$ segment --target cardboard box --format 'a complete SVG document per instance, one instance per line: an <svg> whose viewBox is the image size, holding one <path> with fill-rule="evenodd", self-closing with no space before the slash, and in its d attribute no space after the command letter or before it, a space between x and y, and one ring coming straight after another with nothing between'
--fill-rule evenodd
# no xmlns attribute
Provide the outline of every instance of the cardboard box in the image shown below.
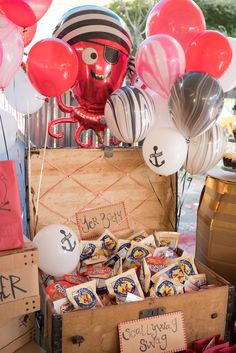
<svg viewBox="0 0 236 353"><path fill-rule="evenodd" d="M16 317L4 321L1 315L0 330L0 353L13 353L18 349L24 346L24 345L32 340L35 334L35 319L34 314L28 314Z"/></svg>
<svg viewBox="0 0 236 353"><path fill-rule="evenodd" d="M225 278L234 285L236 285L236 204L236 181L235 177L233 182L224 172L215 172L213 175L206 178L205 184L198 210L197 222L196 257L202 262Z"/></svg>
<svg viewBox="0 0 236 353"><path fill-rule="evenodd" d="M30 157L30 206L31 230L33 234L46 225L53 223L64 223L75 230L82 237L86 238L86 232L81 232L81 225L77 223L78 219L89 217L88 211L93 213L93 218L99 219L94 212L99 209L116 204L120 212L120 204L123 203L126 215L115 233L120 237L142 229L150 233L155 229L162 230L175 230L176 216L176 175L169 177L161 177L151 171L144 163L140 149L114 149L112 158L107 158L103 150L63 149L55 149L46 151L39 203L39 211L37 221L34 213L39 181L39 173L42 164L43 154L41 150L33 150ZM44 321L44 334L52 353L66 353L70 352L91 353L119 353L118 328L118 323L137 319L146 316L153 316L163 312L167 313L177 311L183 311L185 320L188 344L192 341L219 333L223 338L227 324L227 318L229 291L229 283L201 263L196 263L200 273L206 273L209 283L221 285L216 287L202 291L172 297L160 298L147 298L143 301L83 311L67 313L63 315L57 315L50 302L46 300L46 295L42 294ZM122 222L128 220L128 228Z"/></svg>
<svg viewBox="0 0 236 353"><path fill-rule="evenodd" d="M15 352L16 353L46 353L45 350L42 349L36 342L32 341L30 342Z"/></svg>
<svg viewBox="0 0 236 353"><path fill-rule="evenodd" d="M30 313L39 310L40 306L39 288L38 279L38 249L27 239L23 248L19 249L4 251L0 252L0 323L4 318L4 320L21 315Z"/></svg>

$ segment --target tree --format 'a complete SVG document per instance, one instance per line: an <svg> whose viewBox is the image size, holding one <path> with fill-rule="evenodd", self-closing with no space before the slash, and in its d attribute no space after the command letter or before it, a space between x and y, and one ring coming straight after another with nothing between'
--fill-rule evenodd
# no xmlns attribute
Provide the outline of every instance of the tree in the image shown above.
<svg viewBox="0 0 236 353"><path fill-rule="evenodd" d="M145 39L145 27L147 18L150 11L157 2L157 0L114 0L108 7L123 18L130 30L134 41L134 48L133 53L135 53L138 45ZM203 11L206 21L208 29L215 29L229 36L236 37L236 0L195 0L195 1Z"/></svg>

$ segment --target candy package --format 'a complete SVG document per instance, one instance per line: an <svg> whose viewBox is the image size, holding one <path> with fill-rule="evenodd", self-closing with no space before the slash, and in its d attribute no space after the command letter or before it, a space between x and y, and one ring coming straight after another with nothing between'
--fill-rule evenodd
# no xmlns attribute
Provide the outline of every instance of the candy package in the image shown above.
<svg viewBox="0 0 236 353"><path fill-rule="evenodd" d="M131 246L128 251L125 262L124 263L124 268L127 269L137 267L139 267L143 259L147 257L148 255L152 255L154 250L154 249L146 245L139 243L141 242L132 241L131 244Z"/></svg>
<svg viewBox="0 0 236 353"><path fill-rule="evenodd" d="M94 280L89 282L69 288L67 288L66 293L69 300L72 304L75 309L82 310L89 309L93 309L97 307L102 307L103 305L96 292L96 281Z"/></svg>
<svg viewBox="0 0 236 353"><path fill-rule="evenodd" d="M148 246L154 248L156 248L156 243L155 238L153 234L150 235L140 241L140 243Z"/></svg>
<svg viewBox="0 0 236 353"><path fill-rule="evenodd" d="M116 252L118 252L123 249L126 248L128 249L128 247L129 249L131 245L131 241L128 239L119 239L117 242Z"/></svg>
<svg viewBox="0 0 236 353"><path fill-rule="evenodd" d="M101 266L91 265L89 267L88 265L86 272L84 272L84 275L89 277L90 278L97 278L106 279L110 277L112 273L112 268L104 265Z"/></svg>
<svg viewBox="0 0 236 353"><path fill-rule="evenodd" d="M157 281L150 290L150 296L153 297L161 297L178 295L183 293L183 287L179 282L164 275L164 276L159 277Z"/></svg>
<svg viewBox="0 0 236 353"><path fill-rule="evenodd" d="M73 311L73 306L67 298L63 298L58 300L57 300L53 302L54 309L58 315L64 313Z"/></svg>
<svg viewBox="0 0 236 353"><path fill-rule="evenodd" d="M183 256L178 259L178 260L183 271L187 276L197 275L198 273L197 269L196 268L194 261L194 259L193 255L186 255L188 256Z"/></svg>
<svg viewBox="0 0 236 353"><path fill-rule="evenodd" d="M88 282L88 278L87 278L84 276L69 274L66 275L65 276L64 274L63 279L66 281L74 285L82 284L83 283Z"/></svg>
<svg viewBox="0 0 236 353"><path fill-rule="evenodd" d="M107 257L103 249L102 248L102 243L99 241L80 241L81 252L80 259L82 262L83 260L83 264L87 265L104 262L107 258Z"/></svg>
<svg viewBox="0 0 236 353"><path fill-rule="evenodd" d="M66 289L72 287L72 284L65 281L57 281L50 284L50 285L45 288L45 290L49 297L51 301L54 301L66 297Z"/></svg>
<svg viewBox="0 0 236 353"><path fill-rule="evenodd" d="M139 242L145 238L149 236L148 235L146 231L139 231L141 232L137 232L127 238L131 241L134 241Z"/></svg>
<svg viewBox="0 0 236 353"><path fill-rule="evenodd" d="M160 247L164 247L166 246L172 249L172 250L176 250L178 246L178 244L180 233L174 232L163 231L159 232L157 230L154 234L157 246Z"/></svg>
<svg viewBox="0 0 236 353"><path fill-rule="evenodd" d="M111 230L105 230L102 235L97 240L102 242L102 249L108 252L108 254L113 253L117 246L117 238L109 231Z"/></svg>
<svg viewBox="0 0 236 353"><path fill-rule="evenodd" d="M155 274L151 279L154 283L160 278L158 277L165 275L171 279L173 279L183 285L185 281L186 278L184 273L181 268L178 264L172 264L160 271Z"/></svg>
<svg viewBox="0 0 236 353"><path fill-rule="evenodd" d="M161 257L153 256L149 256L145 259L151 273L151 277L152 276L156 273L160 271L166 267L167 267L166 261L165 258Z"/></svg>
<svg viewBox="0 0 236 353"><path fill-rule="evenodd" d="M135 269L131 269L131 270L125 272L119 275L106 280L106 284L109 294L116 297L117 302L124 302L128 293L131 293L143 298L144 296L142 289L135 271Z"/></svg>
<svg viewBox="0 0 236 353"><path fill-rule="evenodd" d="M151 272L147 264L146 259L143 259L141 266L138 271L138 276L142 289L145 294L147 294L150 288L151 278Z"/></svg>

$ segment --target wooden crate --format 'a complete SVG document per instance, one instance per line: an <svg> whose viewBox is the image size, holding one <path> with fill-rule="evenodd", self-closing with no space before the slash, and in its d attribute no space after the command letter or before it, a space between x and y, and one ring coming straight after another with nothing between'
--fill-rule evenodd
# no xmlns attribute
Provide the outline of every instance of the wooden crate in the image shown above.
<svg viewBox="0 0 236 353"><path fill-rule="evenodd" d="M35 334L35 321L34 314L27 314L20 316L16 317L6 320L1 317L0 328L0 353L12 353L19 349L32 340Z"/></svg>
<svg viewBox="0 0 236 353"><path fill-rule="evenodd" d="M164 230L174 230L176 225L176 175L169 177L162 177L154 173L145 165L140 148L128 149L113 149L113 157L108 158L102 149L50 149L46 151L42 181L39 200L38 217L34 217L37 200L39 181L43 155L42 150L31 150L29 176L30 188L30 216L32 233L36 232L44 226L49 224L64 223L80 234L80 230L77 225L76 213L108 206L120 204L124 205L126 216L125 221L128 220L128 226L120 224L115 234L122 236L130 232L145 229L150 232L155 229Z"/></svg>
<svg viewBox="0 0 236 353"><path fill-rule="evenodd" d="M197 266L199 273L206 273L209 283L216 284L220 286L197 292L193 292L173 297L159 298L147 298L141 302L123 304L90 310L68 313L61 315L56 314L50 302L48 300L47 316L48 324L47 333L49 344L52 353L92 353L96 351L98 353L119 353L119 346L117 325L122 322L138 319L146 311L150 316L150 310L157 309L162 309L161 313L168 313L178 311L182 311L184 314L187 340L189 347L194 340L202 338L206 338L219 333L223 338L225 335L225 328L229 329L228 324L231 320L230 313L231 309L229 299L229 283L204 265L196 261ZM229 310L229 318L227 313Z"/></svg>
<svg viewBox="0 0 236 353"><path fill-rule="evenodd" d="M163 230L174 230L176 219L176 175L169 177L161 177L149 170L144 163L140 149L114 149L112 158L107 158L102 150L71 150L61 149L59 150L47 150L44 165L44 170L40 193L38 217L35 217L36 196L38 192L38 185L43 156L41 150L33 150L29 159L30 170L29 174L31 197L30 203L32 235L44 226L51 223L65 223L78 233L79 229L76 222L76 213L123 202L125 206L129 227L128 232L144 229L151 233L154 229ZM198 263L198 270L207 274L209 283L216 283L221 286L203 291L165 298L148 298L141 302L107 307L99 309L68 313L62 316L55 313L49 301L43 305L45 318L45 335L52 353L93 353L119 353L117 324L121 322L138 319L141 312L156 308L163 308L166 313L176 311L183 311L185 317L188 343L196 339L220 333L224 337L227 318L229 291L229 283L202 264ZM124 230L117 233L120 237L125 236Z"/></svg>
<svg viewBox="0 0 236 353"><path fill-rule="evenodd" d="M45 350L43 350L38 344L33 341L31 341L15 352L16 353L46 353Z"/></svg>
<svg viewBox="0 0 236 353"><path fill-rule="evenodd" d="M38 279L38 251L31 241L26 240L23 248L19 249L4 251L0 252L0 321L26 314L39 310L40 306L39 288Z"/></svg>

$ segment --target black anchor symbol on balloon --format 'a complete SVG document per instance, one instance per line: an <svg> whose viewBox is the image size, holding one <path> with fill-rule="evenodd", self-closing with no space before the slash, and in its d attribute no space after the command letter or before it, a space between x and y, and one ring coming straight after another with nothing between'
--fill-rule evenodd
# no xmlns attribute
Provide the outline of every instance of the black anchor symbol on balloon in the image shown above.
<svg viewBox="0 0 236 353"><path fill-rule="evenodd" d="M60 233L64 235L64 237L61 241L62 245L63 244L66 242L68 243L68 247L64 246L62 246L62 249L67 251L72 252L75 248L76 244L76 240L72 246L70 239L72 237L71 233L66 234L65 230L60 230Z"/></svg>
<svg viewBox="0 0 236 353"><path fill-rule="evenodd" d="M162 166L165 162L165 160L162 160L159 164L158 159L159 157L163 156L163 153L162 152L158 152L157 154L158 147L156 146L153 147L154 153L152 154L150 154L150 158L149 160L152 165L158 168ZM154 163L152 160L150 159L154 159Z"/></svg>

